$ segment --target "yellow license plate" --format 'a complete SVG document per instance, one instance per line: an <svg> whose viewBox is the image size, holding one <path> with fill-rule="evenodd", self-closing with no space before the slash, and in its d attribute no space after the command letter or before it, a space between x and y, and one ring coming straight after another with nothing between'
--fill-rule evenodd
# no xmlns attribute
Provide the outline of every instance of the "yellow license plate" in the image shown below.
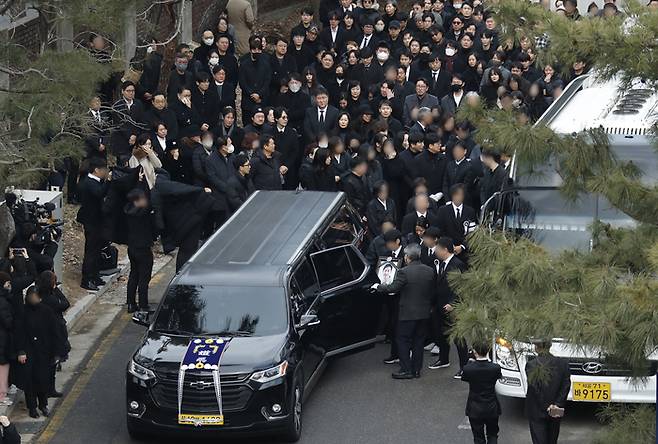
<svg viewBox="0 0 658 444"><path fill-rule="evenodd" d="M572 389L572 397L574 401L584 401L605 402L609 402L611 399L611 383L597 383L577 382L573 382Z"/></svg>
<svg viewBox="0 0 658 444"><path fill-rule="evenodd" d="M210 415L188 414L178 414L178 423L184 425L192 425L197 427L202 426L219 426L224 425L224 419L223 415Z"/></svg>

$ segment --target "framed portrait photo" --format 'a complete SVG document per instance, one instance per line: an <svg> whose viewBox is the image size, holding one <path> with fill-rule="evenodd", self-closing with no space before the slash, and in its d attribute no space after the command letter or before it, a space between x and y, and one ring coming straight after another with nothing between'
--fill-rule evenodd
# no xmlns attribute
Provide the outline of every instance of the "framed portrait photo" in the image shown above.
<svg viewBox="0 0 658 444"><path fill-rule="evenodd" d="M381 284L387 285L391 284L394 280L396 275L399 268L399 261L393 259L389 257L381 257L378 262L377 269L377 276Z"/></svg>

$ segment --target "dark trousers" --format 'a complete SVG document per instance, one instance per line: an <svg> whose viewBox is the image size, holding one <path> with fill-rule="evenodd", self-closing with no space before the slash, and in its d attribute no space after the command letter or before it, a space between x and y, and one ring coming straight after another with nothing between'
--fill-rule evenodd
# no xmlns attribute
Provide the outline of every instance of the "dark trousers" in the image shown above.
<svg viewBox="0 0 658 444"><path fill-rule="evenodd" d="M497 439L499 430L498 421L498 417L490 418L477 418L469 417L469 420L474 440L474 444L497 444ZM486 426L486 432L484 431Z"/></svg>
<svg viewBox="0 0 658 444"><path fill-rule="evenodd" d="M201 234L202 224L198 224L192 228L178 244L179 249L176 261L176 271L177 273L192 255L197 251Z"/></svg>
<svg viewBox="0 0 658 444"><path fill-rule="evenodd" d="M150 247L132 247L128 246L128 255L130 262L130 272L127 285L127 304L135 304L137 292L139 295L139 307L148 307L148 288L152 273L153 265L153 255Z"/></svg>
<svg viewBox="0 0 658 444"><path fill-rule="evenodd" d="M79 174L79 163L77 159L70 157L66 157L64 160L64 164L66 169L67 175L67 200L69 203L77 198L77 185Z"/></svg>
<svg viewBox="0 0 658 444"><path fill-rule="evenodd" d="M438 310L440 314L438 317L439 327L438 325L439 333L437 339L438 340L437 344L440 348L439 359L444 362L449 362L450 347L449 338L451 329L453 322L449 313L445 313L442 307L439 307ZM453 341L458 351L460 370L464 367L468 361L468 347L464 340L456 339Z"/></svg>
<svg viewBox="0 0 658 444"><path fill-rule="evenodd" d="M529 419L530 432L533 444L557 444L560 430L560 419L548 418L543 419Z"/></svg>
<svg viewBox="0 0 658 444"><path fill-rule="evenodd" d="M427 319L413 320L399 321L397 329L397 338L396 338L401 368L401 372L419 373L422 367L423 359L423 351L424 341L427 334Z"/></svg>
<svg viewBox="0 0 658 444"><path fill-rule="evenodd" d="M390 295L386 298L386 302L388 313L387 330L386 328L387 336L390 339L391 345L389 357L393 358L398 358L399 354L398 350L397 337L399 306L399 293L394 295Z"/></svg>
<svg viewBox="0 0 658 444"><path fill-rule="evenodd" d="M36 390L32 387L26 387L24 394L25 394L25 399L26 405L29 410L35 409L38 407L42 409L48 406L48 394L44 391L40 390Z"/></svg>
<svg viewBox="0 0 658 444"><path fill-rule="evenodd" d="M87 282L99 276L101 250L104 244L100 227L84 225L84 232L85 236L84 255L82 265L82 283Z"/></svg>

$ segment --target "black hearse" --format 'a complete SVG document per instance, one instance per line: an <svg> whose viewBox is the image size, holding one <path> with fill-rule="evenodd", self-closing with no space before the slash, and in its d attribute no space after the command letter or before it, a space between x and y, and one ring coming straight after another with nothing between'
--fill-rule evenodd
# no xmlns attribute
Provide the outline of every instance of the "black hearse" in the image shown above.
<svg viewBox="0 0 658 444"><path fill-rule="evenodd" d="M133 320L149 328L128 365L126 406L128 431L135 439L159 432L215 433L220 432L259 432L281 434L292 443L300 438L302 423L302 404L330 357L372 345L376 340L377 322L382 299L368 290L373 278L362 252L365 233L358 214L349 206L343 193L275 191L255 193L227 223L211 237L171 281L152 319L138 314ZM191 341L221 338L228 342L219 364L220 393L211 370L192 368L181 373L182 363ZM221 399L222 419L210 425L206 420L219 414L217 398ZM181 421L180 412L197 416L199 420Z"/></svg>

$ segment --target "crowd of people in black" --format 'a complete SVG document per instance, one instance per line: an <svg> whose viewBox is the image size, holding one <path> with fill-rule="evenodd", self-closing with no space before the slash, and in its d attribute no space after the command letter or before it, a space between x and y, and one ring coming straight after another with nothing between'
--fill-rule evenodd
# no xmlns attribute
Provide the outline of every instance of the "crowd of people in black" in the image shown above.
<svg viewBox="0 0 658 444"><path fill-rule="evenodd" d="M458 298L445 278L451 270L462 271L468 267L468 234L477 223L481 206L509 184L510 154L482 148L473 137L478 128L458 115L461 108L484 106L512 112L521 126L536 121L572 79L588 71L587 61L577 61L567 71L553 63L538 64L537 55L548 43L546 36L535 39L520 34L514 42L502 41L494 17L480 0L415 0L410 11L402 11L395 0L379 5L375 0L321 0L318 14L306 6L289 35L267 36L234 32L252 28L253 16L229 21L231 8L220 16L216 29L203 30L200 47L179 43L172 63L166 65L159 42L151 41L139 79L122 81L114 99L111 88L103 88L90 101L88 117L95 131L86 139L82 175L70 170L68 200L81 203L77 219L85 228L85 249L81 287L95 292L103 282L100 276L100 251L108 241L126 244L131 265L127 298L128 311L148 310L148 287L153 265L152 245L159 236L166 253L178 248L177 270L195 253L200 241L210 236L256 190L344 191L373 236L366 258L375 266L382 256L410 260L397 276L417 286L432 276L431 291L406 288L403 281L378 286L378 290L393 294L389 303L391 350L387 363L401 362L401 370L393 376L404 379L419 377L424 347L439 356L430 369L449 367L451 313ZM46 328L28 318L60 313L64 304L55 304L43 285L28 294L28 308L15 315L29 328ZM460 363L457 379L468 373L469 347L461 341L455 341ZM576 0L566 0L557 4L557 13L580 21ZM420 294L421 309L403 310L399 301L407 291ZM50 381L44 373L43 383L30 392L43 411ZM94 36L89 48L102 63L105 59L103 37ZM44 360L64 357L63 347L51 347ZM618 12L611 0L598 16L602 19ZM486 357L486 350L473 343L478 360ZM50 310L31 310L42 298ZM37 346L31 353L45 352Z"/></svg>

